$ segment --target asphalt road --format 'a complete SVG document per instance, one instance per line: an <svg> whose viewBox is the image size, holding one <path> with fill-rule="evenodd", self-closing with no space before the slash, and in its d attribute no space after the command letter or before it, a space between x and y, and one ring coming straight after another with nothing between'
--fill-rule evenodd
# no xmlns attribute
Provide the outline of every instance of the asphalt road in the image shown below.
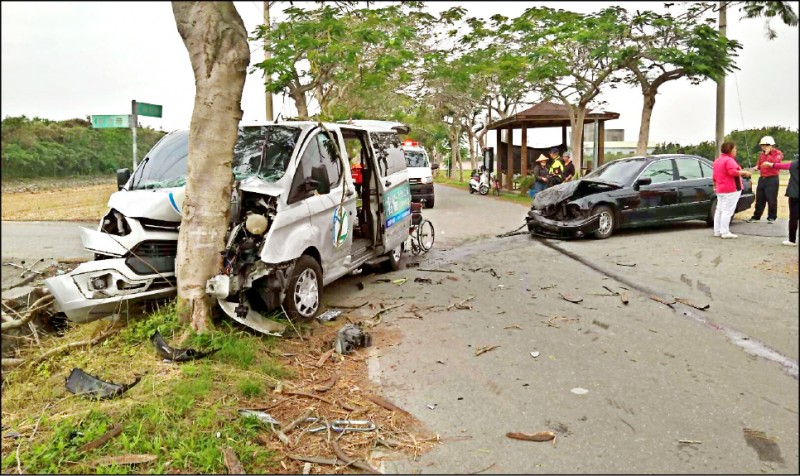
<svg viewBox="0 0 800 476"><path fill-rule="evenodd" d="M384 314L375 334L370 367L385 396L420 419L427 428L443 438L439 447L414 461L387 461L388 472L483 473L798 473L798 249L781 246L787 224L733 224L738 240L716 240L701 222L619 233L607 240L558 241L534 239L527 235L495 238L522 225L527 207L469 193L465 190L438 186L436 208L423 212L436 225L436 245L427 255L406 259L420 263L385 276L408 279L404 284L376 283L376 274L351 275L325 288L325 302L332 304L353 300L405 305ZM2 223L2 257L82 256L76 223ZM513 440L505 433L551 431L557 434L556 444ZM650 296L669 302L678 297L707 310L703 311L678 303L668 306ZM414 283L414 277L430 277L432 284ZM617 294L624 291L630 301L626 306ZM439 268L452 273L424 271Z"/></svg>
<svg viewBox="0 0 800 476"><path fill-rule="evenodd" d="M781 246L784 224L734 224L740 240L718 240L702 222L620 233L607 240L556 241L532 239L528 234L496 239L494 235L520 226L527 208L488 197L470 196L465 190L438 187L436 209L423 211L437 228L437 243L417 268L405 268L386 277L409 279L402 286L375 282L375 275L351 276L326 288L326 302L361 301L407 304L383 315L384 341L375 341L373 372L389 400L411 412L444 440L440 447L416 460L387 463L389 472L468 473L491 467L484 473L796 473L798 469L798 385L797 374L798 314L797 250ZM557 434L556 444L511 440L505 433L551 431ZM651 294L667 301L676 296L699 306L710 305L706 312L677 303L671 308L650 298ZM607 289L628 294L627 306ZM446 309L471 297L465 310ZM413 283L416 277L430 277L434 284ZM429 272L420 269L446 269L453 273ZM358 281L370 285L356 292ZM500 346L477 356L478 350ZM793 272L782 271L793 262Z"/></svg>

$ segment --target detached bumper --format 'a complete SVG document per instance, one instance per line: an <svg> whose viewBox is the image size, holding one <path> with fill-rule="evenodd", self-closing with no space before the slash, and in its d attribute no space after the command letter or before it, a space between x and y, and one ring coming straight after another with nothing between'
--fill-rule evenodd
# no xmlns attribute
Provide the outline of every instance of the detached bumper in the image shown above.
<svg viewBox="0 0 800 476"><path fill-rule="evenodd" d="M58 310L65 313L69 320L79 323L90 322L112 314L120 309L125 303L146 299L152 299L169 297L176 292L174 273L155 274L143 276L135 274L126 264L124 258L91 261L82 264L68 274L45 279L44 284L55 298Z"/></svg>
<svg viewBox="0 0 800 476"><path fill-rule="evenodd" d="M559 221L546 218L537 210L530 210L526 219L529 232L534 235L557 238L580 238L597 231L599 227L599 214L586 219L582 219L565 221Z"/></svg>

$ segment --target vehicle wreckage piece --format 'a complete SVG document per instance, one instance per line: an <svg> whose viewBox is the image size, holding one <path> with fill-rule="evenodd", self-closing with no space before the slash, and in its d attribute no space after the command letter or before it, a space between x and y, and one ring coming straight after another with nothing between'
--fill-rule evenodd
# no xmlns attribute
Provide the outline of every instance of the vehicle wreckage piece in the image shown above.
<svg viewBox="0 0 800 476"><path fill-rule="evenodd" d="M66 380L66 386L67 390L74 394L99 399L106 399L115 397L120 395L137 384L141 380L141 376L136 376L133 382L129 384L116 384L112 382L107 382L89 374L79 368L74 368Z"/></svg>
<svg viewBox="0 0 800 476"><path fill-rule="evenodd" d="M202 352L191 348L187 349L172 348L166 343L158 330L150 337L150 339L158 354L165 359L176 362L184 362L199 359L210 355L218 351L220 349L213 349L209 351Z"/></svg>
<svg viewBox="0 0 800 476"><path fill-rule="evenodd" d="M348 323L337 332L337 336L334 342L334 348L337 354L344 355L350 353L356 348L361 347L366 347L370 346L372 342L371 335L363 331L360 326L350 323Z"/></svg>
<svg viewBox="0 0 800 476"><path fill-rule="evenodd" d="M596 205L590 196L600 191L612 190L621 187L611 184L582 179L582 180L563 183L547 189L537 194L527 215L526 220L529 232L533 235L564 238L579 238L597 232L600 227L601 213L593 213Z"/></svg>

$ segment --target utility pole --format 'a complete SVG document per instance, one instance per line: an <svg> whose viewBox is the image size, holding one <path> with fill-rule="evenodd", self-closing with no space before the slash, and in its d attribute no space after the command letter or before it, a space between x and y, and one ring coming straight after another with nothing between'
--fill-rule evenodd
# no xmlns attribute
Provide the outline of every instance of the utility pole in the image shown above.
<svg viewBox="0 0 800 476"><path fill-rule="evenodd" d="M132 109L130 126L132 131L132 144L133 170L135 170L137 166L137 134L138 112L137 104L136 100L131 100L131 107Z"/></svg>
<svg viewBox="0 0 800 476"><path fill-rule="evenodd" d="M266 121L270 123L273 119L273 102L272 93L265 90L266 100ZM264 24L266 29L271 30L269 10L269 0L265 0L263 3L264 13ZM264 43L265 60L271 59L271 49L267 38L265 38ZM265 88L270 79L270 76L265 75Z"/></svg>
<svg viewBox="0 0 800 476"><path fill-rule="evenodd" d="M720 153L721 146L724 140L724 126L725 104L725 73L724 71L717 81L716 102L716 127L715 136L716 148L715 155ZM727 1L723 0L719 2L719 34L721 38L726 38L727 16L726 11L727 5Z"/></svg>

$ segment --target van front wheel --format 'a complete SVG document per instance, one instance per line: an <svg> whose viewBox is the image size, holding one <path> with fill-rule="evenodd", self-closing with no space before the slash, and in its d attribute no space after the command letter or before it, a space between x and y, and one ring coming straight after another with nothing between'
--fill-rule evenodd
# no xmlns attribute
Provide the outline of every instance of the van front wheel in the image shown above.
<svg viewBox="0 0 800 476"><path fill-rule="evenodd" d="M298 259L288 280L284 302L285 311L291 319L308 320L316 315L320 307L322 284L322 272L319 264L312 256L304 255Z"/></svg>

